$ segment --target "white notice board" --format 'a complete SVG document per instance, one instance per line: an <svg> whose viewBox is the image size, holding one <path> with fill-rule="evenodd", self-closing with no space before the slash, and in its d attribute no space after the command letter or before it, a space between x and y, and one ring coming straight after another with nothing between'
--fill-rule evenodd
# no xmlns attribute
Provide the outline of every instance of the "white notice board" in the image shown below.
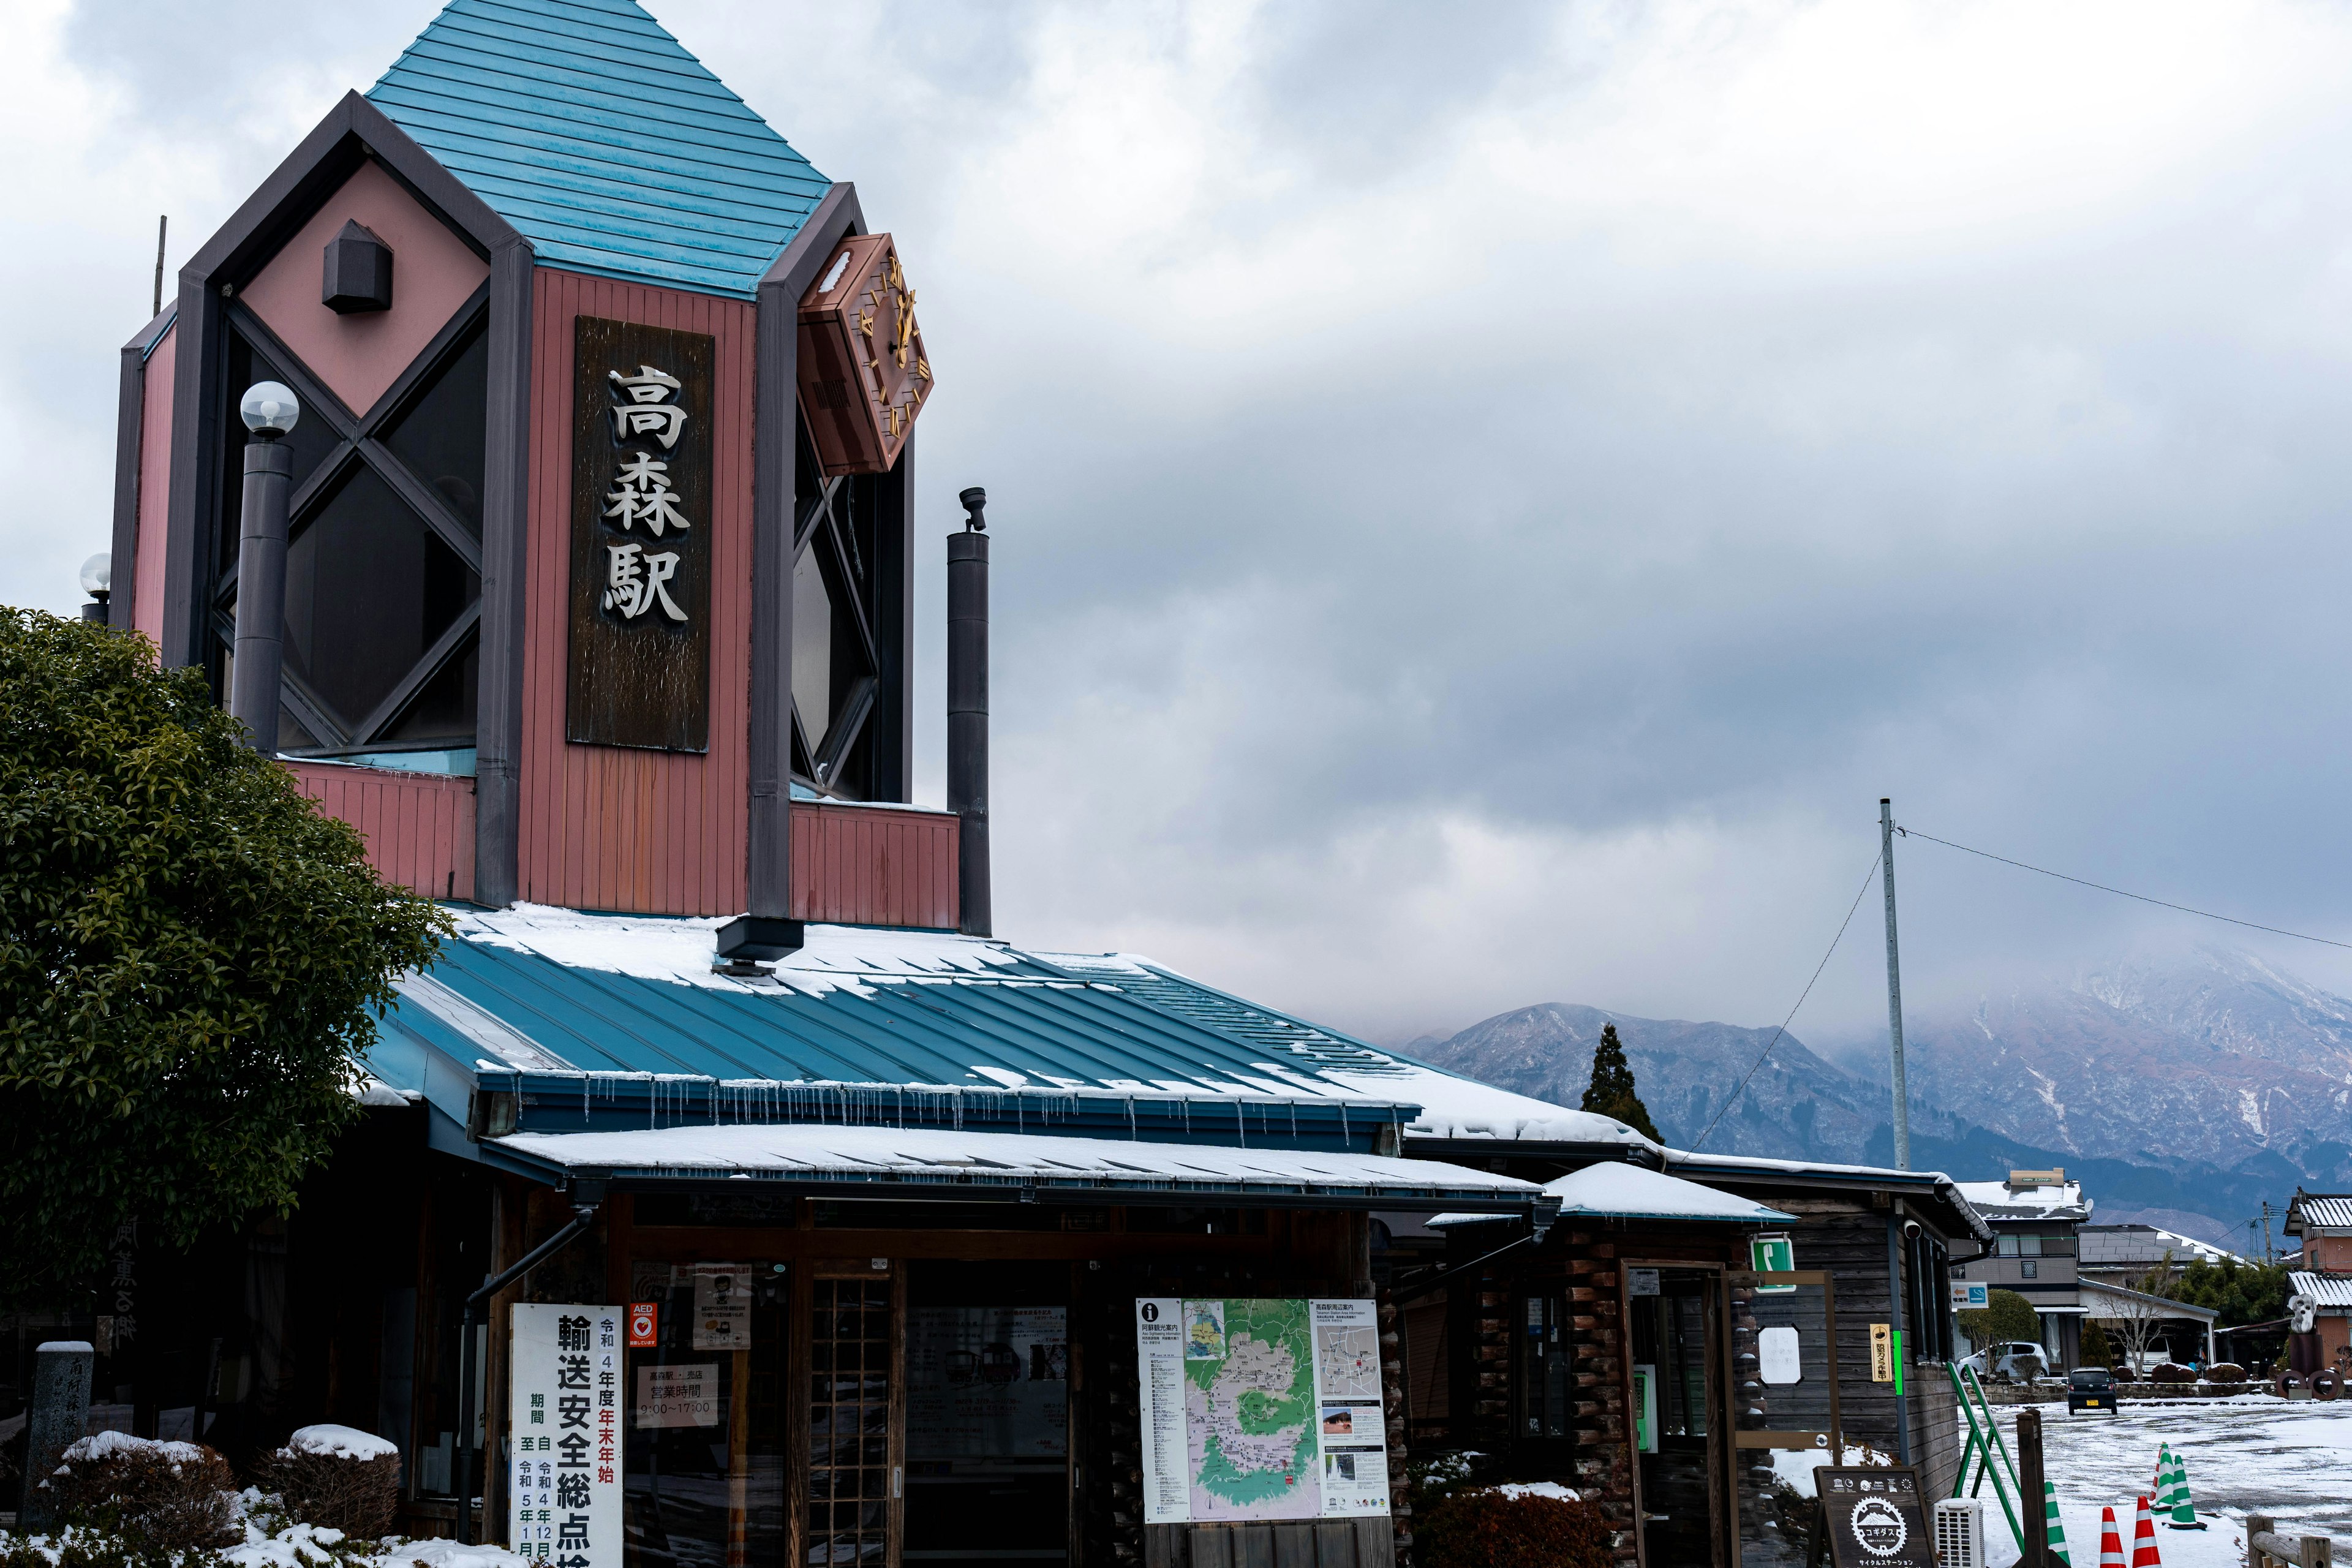
<svg viewBox="0 0 2352 1568"><path fill-rule="evenodd" d="M1136 1317L1147 1523L1276 1520L1389 1514L1388 1475L1377 1309L1371 1300L1138 1299Z"/></svg>
<svg viewBox="0 0 2352 1568"><path fill-rule="evenodd" d="M510 1405L513 1441L509 1541L515 1554L558 1568L623 1568L622 1436L620 1409L624 1310L619 1306L520 1303L512 1308Z"/></svg>

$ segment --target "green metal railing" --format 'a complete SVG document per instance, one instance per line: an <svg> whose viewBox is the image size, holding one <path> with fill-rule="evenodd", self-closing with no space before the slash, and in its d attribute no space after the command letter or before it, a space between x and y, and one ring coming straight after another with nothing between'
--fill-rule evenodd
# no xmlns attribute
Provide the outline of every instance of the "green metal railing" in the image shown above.
<svg viewBox="0 0 2352 1568"><path fill-rule="evenodd" d="M2026 1545L2016 1502L2024 1500L2016 1468L2007 1449L1974 1368L1949 1362L1945 1366L1969 1433L1956 1476L1953 1497L1977 1496L1989 1477L2005 1517L2021 1553ZM1972 1458L1977 1468L1972 1479L1969 1471ZM2042 1500L2035 1499L2032 1506L2042 1506Z"/></svg>

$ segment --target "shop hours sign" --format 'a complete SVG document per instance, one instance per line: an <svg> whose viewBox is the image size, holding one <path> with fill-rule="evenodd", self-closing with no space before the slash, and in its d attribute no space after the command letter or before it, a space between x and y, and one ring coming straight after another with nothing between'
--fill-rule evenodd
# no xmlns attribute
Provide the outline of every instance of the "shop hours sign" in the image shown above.
<svg viewBox="0 0 2352 1568"><path fill-rule="evenodd" d="M623 1568L624 1532L621 1384L625 1321L622 1307L526 1303L514 1305L511 1335L509 1538L515 1554L550 1568Z"/></svg>
<svg viewBox="0 0 2352 1568"><path fill-rule="evenodd" d="M712 540L713 339L708 335L583 316L574 321L568 740L578 742L698 752L708 749Z"/></svg>

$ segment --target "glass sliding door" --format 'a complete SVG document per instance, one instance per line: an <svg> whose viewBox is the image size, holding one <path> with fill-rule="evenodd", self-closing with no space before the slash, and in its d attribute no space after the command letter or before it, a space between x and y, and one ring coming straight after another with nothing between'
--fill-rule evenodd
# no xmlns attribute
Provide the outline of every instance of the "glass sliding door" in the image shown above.
<svg viewBox="0 0 2352 1568"><path fill-rule="evenodd" d="M898 1504L903 1494L903 1460L898 1442L897 1289L893 1277L814 1279L811 1295L805 1561L809 1568L836 1568L851 1564L884 1568L897 1564Z"/></svg>
<svg viewBox="0 0 2352 1568"><path fill-rule="evenodd" d="M627 1352L628 1426L624 1465L629 1568L776 1568L784 1554L785 1459L781 1403L787 1351L788 1273L783 1263L639 1263L631 1268L631 1319L650 1305L654 1344L633 1344Z"/></svg>

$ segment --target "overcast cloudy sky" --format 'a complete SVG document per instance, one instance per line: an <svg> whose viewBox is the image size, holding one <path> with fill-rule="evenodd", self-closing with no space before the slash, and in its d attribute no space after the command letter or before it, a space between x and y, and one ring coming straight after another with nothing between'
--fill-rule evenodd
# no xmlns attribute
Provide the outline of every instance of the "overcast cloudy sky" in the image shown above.
<svg viewBox="0 0 2352 1568"><path fill-rule="evenodd" d="M1026 942L1144 950L1244 993L1393 1039L1544 999L1769 1025L1793 1003L1872 863L1879 795L1921 829L2189 902L2352 940L2347 507L2352 500L2352 11L2327 5L817 5L653 0L654 13L902 244L941 379L917 452L927 536L954 526L956 489L987 484L995 548L998 930ZM0 398L15 455L0 532L0 600L70 609L75 564L107 542L116 350L147 313L155 215L171 214L174 268L344 89L372 83L435 6L10 2L11 90L0 99L15 193L0 219ZM2165 920L1912 841L1900 849L1907 989L1925 1006L2108 954ZM1874 896L1796 1026L1809 1040L1863 1039L1885 1019ZM940 793L937 542L922 576L926 795ZM2266 952L2342 989L2352 967L2284 945Z"/></svg>

